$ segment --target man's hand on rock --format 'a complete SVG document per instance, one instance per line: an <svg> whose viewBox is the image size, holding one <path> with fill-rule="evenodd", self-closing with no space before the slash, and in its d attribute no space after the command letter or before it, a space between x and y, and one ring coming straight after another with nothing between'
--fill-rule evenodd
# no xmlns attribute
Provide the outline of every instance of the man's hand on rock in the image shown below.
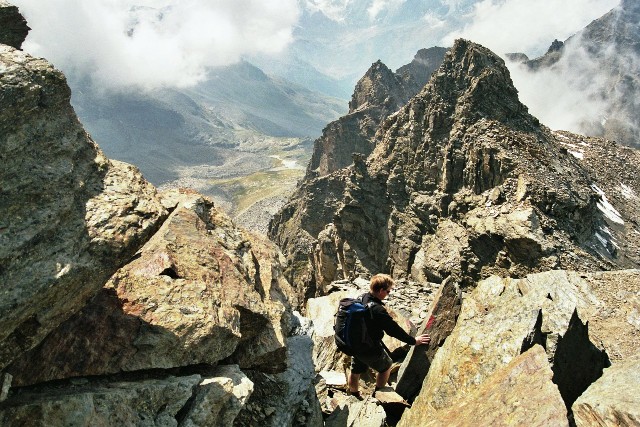
<svg viewBox="0 0 640 427"><path fill-rule="evenodd" d="M424 335L420 335L415 338L416 342L416 345L429 344L431 340L430 336L427 334L422 334Z"/></svg>

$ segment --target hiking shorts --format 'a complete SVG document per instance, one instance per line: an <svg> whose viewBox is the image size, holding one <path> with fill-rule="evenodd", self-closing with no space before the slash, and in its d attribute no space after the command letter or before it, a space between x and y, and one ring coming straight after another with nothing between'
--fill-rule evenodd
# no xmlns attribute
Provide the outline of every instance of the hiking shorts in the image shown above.
<svg viewBox="0 0 640 427"><path fill-rule="evenodd" d="M378 351L370 354L360 354L352 356L351 367L351 373L356 374L362 374L370 367L378 372L384 372L392 366L392 360L390 356L384 348L380 348Z"/></svg>

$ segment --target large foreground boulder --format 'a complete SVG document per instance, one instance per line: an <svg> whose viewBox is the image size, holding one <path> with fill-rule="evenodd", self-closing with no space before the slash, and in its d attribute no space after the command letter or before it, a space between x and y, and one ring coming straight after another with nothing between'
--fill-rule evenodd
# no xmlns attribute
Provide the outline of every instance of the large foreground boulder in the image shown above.
<svg viewBox="0 0 640 427"><path fill-rule="evenodd" d="M135 381L107 381L103 380L79 381L66 387L63 392L54 387L45 387L35 391L24 391L16 394L0 407L0 425L22 425L77 426L100 425L109 426L124 425L147 426L230 426L254 388L253 384L239 370L237 366L224 366L207 378L197 375Z"/></svg>
<svg viewBox="0 0 640 427"><path fill-rule="evenodd" d="M168 214L157 197L155 188L144 180L137 169L127 164L108 160L81 126L70 104L70 90L63 75L44 59L37 59L6 45L0 45L0 180L0 291L0 369L37 343L59 324L77 311L98 292L113 273L131 258L159 227Z"/></svg>
<svg viewBox="0 0 640 427"><path fill-rule="evenodd" d="M482 383L480 387L451 406L438 412L424 416L415 410L402 419L400 426L449 426L453 425L461 427L508 425L517 426L524 425L534 427L559 426L569 426L566 414L566 408L557 387L552 381L553 373L550 368L545 351L541 346L535 344L533 348L518 356Z"/></svg>
<svg viewBox="0 0 640 427"><path fill-rule="evenodd" d="M610 364L605 349L596 347L590 338L585 322L592 318L604 305L592 292L588 283L576 273L554 271L530 275L522 279L503 279L492 277L479 283L476 289L463 301L462 308L456 327L434 358L421 390L406 418L415 421L456 404L466 395L474 392L495 373L519 355L537 344L544 346L553 374L553 381L557 386L568 409L582 392L602 374L602 370Z"/></svg>
<svg viewBox="0 0 640 427"><path fill-rule="evenodd" d="M165 369L200 364L214 365L225 359L242 367L277 372L286 369L286 336L290 329L290 312L287 299L288 285L281 273L278 253L270 243L239 229L207 199L197 194L172 192L165 199L177 204L167 221L131 262L117 272L94 299L76 315L64 323L34 350L9 368L14 377L14 385L24 385L64 378L161 368Z"/></svg>

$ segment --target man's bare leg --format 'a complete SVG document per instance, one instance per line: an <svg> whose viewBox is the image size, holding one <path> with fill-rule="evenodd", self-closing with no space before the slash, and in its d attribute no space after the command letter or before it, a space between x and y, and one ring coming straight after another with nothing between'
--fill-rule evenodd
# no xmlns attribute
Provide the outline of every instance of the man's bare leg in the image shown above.
<svg viewBox="0 0 640 427"><path fill-rule="evenodd" d="M390 368L383 372L378 373L376 379L376 389L380 389L386 386L390 376L391 370L391 366Z"/></svg>
<svg viewBox="0 0 640 427"><path fill-rule="evenodd" d="M349 378L348 384L350 393L351 392L358 392L359 388L359 384L360 374L350 373Z"/></svg>

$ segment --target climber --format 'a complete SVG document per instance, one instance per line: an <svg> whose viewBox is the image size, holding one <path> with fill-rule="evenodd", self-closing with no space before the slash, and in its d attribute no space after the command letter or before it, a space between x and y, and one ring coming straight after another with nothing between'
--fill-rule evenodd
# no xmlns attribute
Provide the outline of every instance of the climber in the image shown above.
<svg viewBox="0 0 640 427"><path fill-rule="evenodd" d="M377 274L372 277L370 283L370 291L363 296L363 304L374 303L370 307L372 314L371 318L365 318L369 335L376 344L374 350L365 354L359 353L352 356L351 369L348 384L348 393L360 399L359 386L360 375L370 367L378 372L376 380L375 392L386 385L391 372L392 359L382 341L385 332L389 335L411 345L417 345L428 344L431 339L427 333L414 338L406 332L394 321L385 308L382 301L388 296L392 289L394 282L390 276L385 274Z"/></svg>

